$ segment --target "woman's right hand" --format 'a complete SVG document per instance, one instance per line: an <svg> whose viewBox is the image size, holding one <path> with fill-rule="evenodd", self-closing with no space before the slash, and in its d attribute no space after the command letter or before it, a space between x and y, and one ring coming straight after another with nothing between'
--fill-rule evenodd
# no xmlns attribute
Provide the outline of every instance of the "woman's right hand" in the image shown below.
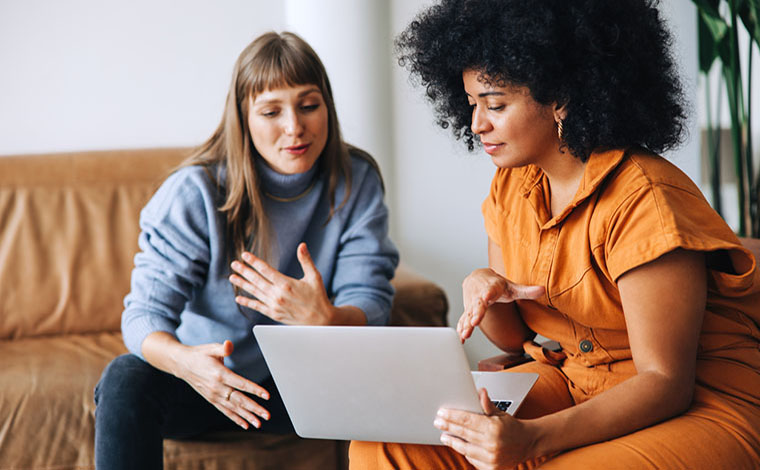
<svg viewBox="0 0 760 470"><path fill-rule="evenodd" d="M243 392L251 393L263 399L269 399L269 393L261 386L233 372L224 365L223 359L231 354L233 350L233 345L230 341L226 341L222 344L216 343L194 346L186 346L184 357L179 361L181 365L178 376L189 384L201 395L230 419L244 429L248 429L248 422L257 428L261 428L261 423L257 416L267 420L270 416L267 410Z"/></svg>
<svg viewBox="0 0 760 470"><path fill-rule="evenodd" d="M513 283L492 269L488 268L482 268L474 271L463 280L463 297L464 311L457 324L457 331L462 342L470 337L475 327L481 323L489 307L495 303L508 303L520 299L536 299L543 295L545 291L544 286L527 286Z"/></svg>
<svg viewBox="0 0 760 470"><path fill-rule="evenodd" d="M231 341L193 346L183 345L172 335L166 332L160 331L149 334L142 343L142 354L151 365L185 381L195 390L227 417L244 429L248 429L249 423L258 429L262 425L258 417L268 420L270 417L269 412L243 392L250 393L268 401L269 395L267 390L255 383L235 373L224 365L224 358L230 355L234 348Z"/></svg>

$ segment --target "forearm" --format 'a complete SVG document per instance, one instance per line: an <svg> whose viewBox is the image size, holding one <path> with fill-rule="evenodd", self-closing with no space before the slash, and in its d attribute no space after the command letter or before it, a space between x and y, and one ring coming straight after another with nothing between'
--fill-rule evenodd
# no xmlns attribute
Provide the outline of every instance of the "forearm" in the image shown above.
<svg viewBox="0 0 760 470"><path fill-rule="evenodd" d="M632 356L638 374L582 404L525 424L535 426L538 448L545 454L618 437L672 417L688 409L694 393L698 344L706 301L707 282L704 255L694 252L676 250L624 274L618 282Z"/></svg>
<svg viewBox="0 0 760 470"><path fill-rule="evenodd" d="M514 303L496 303L489 307L479 326L481 330L490 341L500 349L506 352L519 352L523 350L523 343L527 340L531 339L536 335L525 324L516 309Z"/></svg>
<svg viewBox="0 0 760 470"><path fill-rule="evenodd" d="M633 377L586 402L546 416L524 422L528 427L533 429L536 456L546 455L615 438L652 425L681 413L688 409L692 399L694 387L694 380L669 378L656 372L644 372Z"/></svg>

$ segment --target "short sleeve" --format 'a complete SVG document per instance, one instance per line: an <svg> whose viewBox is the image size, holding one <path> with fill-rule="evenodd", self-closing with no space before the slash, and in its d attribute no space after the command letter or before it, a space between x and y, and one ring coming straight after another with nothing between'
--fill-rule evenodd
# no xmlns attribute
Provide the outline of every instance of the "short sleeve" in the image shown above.
<svg viewBox="0 0 760 470"><path fill-rule="evenodd" d="M663 255L678 248L704 252L722 250L728 250L733 258L747 255L734 234L724 221L709 205L702 195L689 186L664 183L649 183L633 189L610 218L605 243L605 254L607 261L607 270L614 281L630 270L654 260Z"/></svg>

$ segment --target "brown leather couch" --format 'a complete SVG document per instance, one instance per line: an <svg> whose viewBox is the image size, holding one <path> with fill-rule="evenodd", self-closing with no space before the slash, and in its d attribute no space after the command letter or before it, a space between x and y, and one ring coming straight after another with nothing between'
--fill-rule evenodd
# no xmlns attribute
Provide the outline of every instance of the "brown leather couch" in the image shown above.
<svg viewBox="0 0 760 470"><path fill-rule="evenodd" d="M187 154L187 149L152 149L0 157L0 470L80 470L93 468L94 414L93 389L104 367L117 355L126 352L119 332L122 301L129 288L129 280L137 245L139 211L171 169ZM164 448L165 469L340 469L346 467L346 442L301 439L294 435L273 437L252 433L247 438L237 434L200 436L196 441L166 441ZM391 321L394 325L445 325L448 305L441 288L401 267L393 282L397 290Z"/></svg>

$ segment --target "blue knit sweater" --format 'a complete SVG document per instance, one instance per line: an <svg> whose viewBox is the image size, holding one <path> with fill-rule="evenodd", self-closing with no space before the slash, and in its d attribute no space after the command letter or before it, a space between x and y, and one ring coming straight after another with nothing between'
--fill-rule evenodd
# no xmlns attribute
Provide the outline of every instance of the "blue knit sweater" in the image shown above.
<svg viewBox="0 0 760 470"><path fill-rule="evenodd" d="M230 369L256 383L270 376L252 332L254 324L271 324L276 322L256 312L236 305L234 289L228 280L231 271L227 255L226 216L218 210L224 198L203 167L194 166L178 170L166 180L141 212L139 244L141 251L136 255L130 293L126 296L122 322L123 341L131 352L142 357L141 346L146 336L157 331L170 332L183 344L195 345L232 340L235 352L224 361ZM390 282L398 262L398 252L388 236L388 211L383 201L383 192L378 174L367 161L352 155L352 190L348 202L325 224L330 210L326 175L315 166L304 174L280 175L259 160L257 166L265 196L265 207L274 235L275 268L289 276L300 279L303 273L296 256L296 246L305 241L323 280L328 295L336 306L351 305L364 311L369 325L382 325L388 322L393 292ZM345 188L342 180L335 191L336 206L343 200ZM288 203L283 200L308 191L304 196Z"/></svg>

